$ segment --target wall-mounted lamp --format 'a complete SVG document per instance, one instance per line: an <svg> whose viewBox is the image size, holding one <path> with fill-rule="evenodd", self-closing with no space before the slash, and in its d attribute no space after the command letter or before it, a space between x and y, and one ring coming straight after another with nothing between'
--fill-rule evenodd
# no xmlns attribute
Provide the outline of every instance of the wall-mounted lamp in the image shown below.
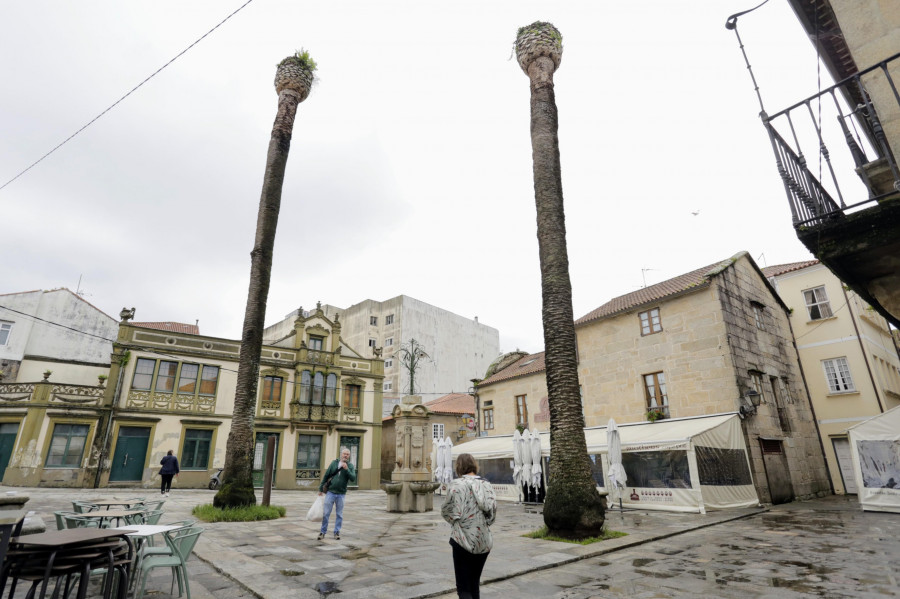
<svg viewBox="0 0 900 599"><path fill-rule="evenodd" d="M760 393L754 389L749 389L742 398L744 400L739 407L739 411L742 416L746 416L755 414L759 405L760 405L762 397Z"/></svg>

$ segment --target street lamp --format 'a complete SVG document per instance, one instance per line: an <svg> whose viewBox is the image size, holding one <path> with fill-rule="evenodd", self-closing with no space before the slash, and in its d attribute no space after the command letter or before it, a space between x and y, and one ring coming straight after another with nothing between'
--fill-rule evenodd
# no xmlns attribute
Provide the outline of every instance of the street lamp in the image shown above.
<svg viewBox="0 0 900 599"><path fill-rule="evenodd" d="M742 403L739 407L739 411L742 416L747 416L756 414L758 408L761 402L762 397L760 393L754 389L749 389L744 395L742 399L744 399L746 403Z"/></svg>

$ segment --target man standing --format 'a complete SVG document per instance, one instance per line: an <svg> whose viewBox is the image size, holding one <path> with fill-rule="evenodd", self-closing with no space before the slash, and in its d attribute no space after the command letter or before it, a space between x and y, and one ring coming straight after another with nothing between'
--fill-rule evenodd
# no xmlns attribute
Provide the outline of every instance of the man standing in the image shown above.
<svg viewBox="0 0 900 599"><path fill-rule="evenodd" d="M340 532L343 520L342 515L348 483L355 483L357 479L356 469L350 461L350 450L342 446L340 459L332 462L328 468L319 487L319 495L325 495L324 504L324 511L320 533L316 539L323 540L327 532L329 519L333 507L337 508L334 529L334 540L340 540Z"/></svg>

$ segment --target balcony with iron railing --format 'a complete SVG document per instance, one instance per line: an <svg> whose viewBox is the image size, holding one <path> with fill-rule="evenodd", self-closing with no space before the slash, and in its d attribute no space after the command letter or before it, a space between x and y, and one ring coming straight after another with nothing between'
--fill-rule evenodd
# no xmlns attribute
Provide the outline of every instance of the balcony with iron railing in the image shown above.
<svg viewBox="0 0 900 599"><path fill-rule="evenodd" d="M900 170L896 157L900 148L900 93L898 89L900 57L898 53L774 114L761 113L788 199L793 223L799 239L821 261L892 323L900 327Z"/></svg>
<svg viewBox="0 0 900 599"><path fill-rule="evenodd" d="M881 62L772 115L763 114L763 122L770 137L779 173L785 186L795 227L813 227L862 208L875 206L880 201L897 197L900 190L900 171L880 114L890 114L895 120L900 112L900 94L891 72L900 69L900 53ZM858 178L856 188L838 170L847 166L847 159L852 160L852 168ZM835 161L832 156L832 146L845 146L845 160ZM879 107L866 87L872 85L881 88ZM808 156L815 156L811 165Z"/></svg>

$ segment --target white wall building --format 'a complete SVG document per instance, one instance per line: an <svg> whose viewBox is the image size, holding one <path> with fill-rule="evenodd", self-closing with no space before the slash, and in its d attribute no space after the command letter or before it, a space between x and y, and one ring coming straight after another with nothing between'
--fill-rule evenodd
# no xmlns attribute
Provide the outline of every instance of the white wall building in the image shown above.
<svg viewBox="0 0 900 599"><path fill-rule="evenodd" d="M98 375L108 375L112 343L118 332L118 322L69 290L62 288L48 291L40 290L0 295L0 368L4 382L33 382L42 380L42 373L48 370L52 371L52 380L71 384L96 385Z"/></svg>
<svg viewBox="0 0 900 599"><path fill-rule="evenodd" d="M342 327L342 338L349 346L359 348L367 357L374 355L373 349L380 348L384 362L384 413L388 414L408 390L409 378L401 365L398 353L402 345L414 339L431 358L421 362L416 374L416 393L426 401L454 392L465 392L472 384L471 379L484 377L487 368L499 353L499 330L479 323L477 317L470 319L404 295L382 301L366 300L346 308L322 304L323 313L331 319L337 313ZM293 311L281 321L264 329L265 344L284 344L292 341L278 342L293 331L293 322L299 312Z"/></svg>
<svg viewBox="0 0 900 599"><path fill-rule="evenodd" d="M900 358L887 321L855 293L847 288L827 267L815 260L768 267L763 270L783 300L792 310L790 318L796 345L810 395L835 493L858 493L847 429L863 421L900 405Z"/></svg>

